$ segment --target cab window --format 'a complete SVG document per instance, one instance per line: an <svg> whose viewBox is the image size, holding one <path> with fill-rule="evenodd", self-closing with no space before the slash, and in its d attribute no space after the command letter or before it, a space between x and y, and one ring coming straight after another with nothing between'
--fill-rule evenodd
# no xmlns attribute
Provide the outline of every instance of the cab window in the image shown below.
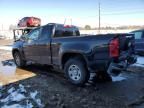
<svg viewBox="0 0 144 108"><path fill-rule="evenodd" d="M57 26L55 30L54 38L55 37L64 37L75 36L79 36L80 35L79 31L75 28L74 27L68 28L66 28L62 26Z"/></svg>

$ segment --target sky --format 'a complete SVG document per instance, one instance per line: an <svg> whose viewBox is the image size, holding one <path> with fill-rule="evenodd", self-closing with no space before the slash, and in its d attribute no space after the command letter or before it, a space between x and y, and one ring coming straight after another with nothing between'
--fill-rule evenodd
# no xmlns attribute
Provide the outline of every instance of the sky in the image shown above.
<svg viewBox="0 0 144 108"><path fill-rule="evenodd" d="M100 1L101 15L101 26L111 26L132 25L144 25L144 0L0 0L0 28L8 25L12 24L16 25L20 19L26 16L33 16L41 18L42 22L42 25L52 22L60 23L64 23L65 18L68 23L71 21L70 19L72 19L72 23L74 25L84 27L85 25L89 25L92 27L98 27L99 17L98 18L99 7L99 3Z"/></svg>

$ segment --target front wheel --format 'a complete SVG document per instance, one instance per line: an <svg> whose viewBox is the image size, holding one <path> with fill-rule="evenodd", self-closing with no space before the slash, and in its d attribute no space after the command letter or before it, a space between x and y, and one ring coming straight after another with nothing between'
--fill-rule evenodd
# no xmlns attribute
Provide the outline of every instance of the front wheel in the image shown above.
<svg viewBox="0 0 144 108"><path fill-rule="evenodd" d="M68 79L72 84L79 85L83 85L89 80L90 74L87 69L85 65L85 62L79 59L73 58L75 59L71 59L66 62L64 69L66 75Z"/></svg>
<svg viewBox="0 0 144 108"><path fill-rule="evenodd" d="M16 66L21 68L25 66L26 65L26 61L23 60L19 52L15 52L14 55L14 59Z"/></svg>

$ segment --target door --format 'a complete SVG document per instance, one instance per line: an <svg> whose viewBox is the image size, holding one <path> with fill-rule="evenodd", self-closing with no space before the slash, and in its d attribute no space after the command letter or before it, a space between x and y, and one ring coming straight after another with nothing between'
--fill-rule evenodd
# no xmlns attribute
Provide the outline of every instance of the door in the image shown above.
<svg viewBox="0 0 144 108"><path fill-rule="evenodd" d="M37 52L38 57L39 55L39 63L42 64L46 64L50 65L51 63L51 51L50 46L51 48L51 43L50 45L51 40L50 35L51 37L51 33L52 29L51 31L52 27L47 25L45 27L44 25L41 29L41 32L37 41L35 45Z"/></svg>
<svg viewBox="0 0 144 108"><path fill-rule="evenodd" d="M39 35L41 31L41 30L42 29L38 28L33 30L26 36L26 41L24 42L23 47L24 53L26 60L35 61L33 62L37 62L41 59L40 58L38 54L38 49L36 45L36 44L38 40Z"/></svg>

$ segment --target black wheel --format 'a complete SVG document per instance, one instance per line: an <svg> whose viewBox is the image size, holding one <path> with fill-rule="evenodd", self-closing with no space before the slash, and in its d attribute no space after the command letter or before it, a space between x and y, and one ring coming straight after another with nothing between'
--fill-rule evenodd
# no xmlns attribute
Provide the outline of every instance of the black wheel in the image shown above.
<svg viewBox="0 0 144 108"><path fill-rule="evenodd" d="M14 59L16 66L21 68L25 66L26 65L26 61L23 60L19 52L15 52L14 55Z"/></svg>
<svg viewBox="0 0 144 108"><path fill-rule="evenodd" d="M90 74L87 69L85 65L84 61L81 60L77 58L78 59L75 58L73 59L69 59L66 63L64 69L66 76L71 83L77 85L83 85L89 80Z"/></svg>

